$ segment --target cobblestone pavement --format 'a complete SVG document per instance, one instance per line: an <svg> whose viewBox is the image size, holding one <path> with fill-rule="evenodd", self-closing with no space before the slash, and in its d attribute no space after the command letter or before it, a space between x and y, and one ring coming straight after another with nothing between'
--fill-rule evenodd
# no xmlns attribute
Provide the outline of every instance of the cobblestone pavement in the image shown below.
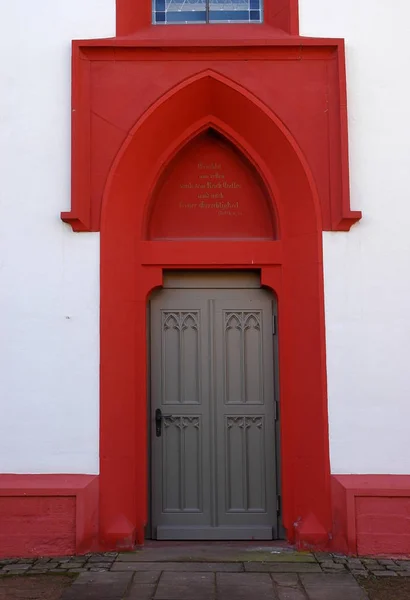
<svg viewBox="0 0 410 600"><path fill-rule="evenodd" d="M31 559L16 559L0 560L0 575L13 574L79 574L72 586L63 593L62 600L183 600L248 600L363 600L367 597L355 580L359 577L410 577L410 560L365 558L353 558L327 553L298 553L288 548L248 545L226 546L206 544L156 546L151 544L139 551L128 553L107 553L78 556Z"/></svg>

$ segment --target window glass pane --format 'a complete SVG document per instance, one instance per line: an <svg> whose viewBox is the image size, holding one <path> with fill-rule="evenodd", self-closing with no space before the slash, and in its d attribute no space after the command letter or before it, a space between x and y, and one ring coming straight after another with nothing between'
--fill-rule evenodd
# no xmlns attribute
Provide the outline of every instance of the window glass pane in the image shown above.
<svg viewBox="0 0 410 600"><path fill-rule="evenodd" d="M262 0L209 0L209 22L260 22L262 21Z"/></svg>
<svg viewBox="0 0 410 600"><path fill-rule="evenodd" d="M262 22L263 18L262 13L262 7L263 0L153 0L153 17L154 23L160 24L175 23L194 23L251 22L255 23Z"/></svg>
<svg viewBox="0 0 410 600"><path fill-rule="evenodd" d="M207 23L206 0L154 0L154 23Z"/></svg>

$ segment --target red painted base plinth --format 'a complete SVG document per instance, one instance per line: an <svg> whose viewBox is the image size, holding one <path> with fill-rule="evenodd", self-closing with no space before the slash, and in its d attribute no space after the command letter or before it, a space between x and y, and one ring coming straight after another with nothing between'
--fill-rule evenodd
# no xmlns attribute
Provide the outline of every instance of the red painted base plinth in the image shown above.
<svg viewBox="0 0 410 600"><path fill-rule="evenodd" d="M369 555L410 555L410 475L333 475L332 480L332 485L334 549L348 554Z"/></svg>
<svg viewBox="0 0 410 600"><path fill-rule="evenodd" d="M107 549L107 542L98 530L98 496L99 476L81 475L0 475L0 558L42 556L56 556L78 554ZM410 555L410 475L332 475L333 534L332 550L353 555ZM303 524L304 530L296 534L296 544L301 548L309 548L309 536L311 528L316 548L318 544L318 525L313 516ZM120 530L116 534L128 539L127 549L132 549L137 533ZM322 548L329 548L323 535ZM124 525L119 514L118 525Z"/></svg>
<svg viewBox="0 0 410 600"><path fill-rule="evenodd" d="M98 476L85 475L4 475L0 476L0 557L60 556L64 555L81 554L97 550L98 528Z"/></svg>

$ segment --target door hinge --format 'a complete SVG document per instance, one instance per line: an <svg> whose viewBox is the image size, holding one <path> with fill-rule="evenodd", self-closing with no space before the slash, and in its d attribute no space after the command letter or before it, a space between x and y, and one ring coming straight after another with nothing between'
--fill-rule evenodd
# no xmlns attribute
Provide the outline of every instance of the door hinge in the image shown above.
<svg viewBox="0 0 410 600"><path fill-rule="evenodd" d="M278 401L274 401L274 419L275 421L279 421L279 403Z"/></svg>
<svg viewBox="0 0 410 600"><path fill-rule="evenodd" d="M281 515L281 495L277 495L277 515Z"/></svg>
<svg viewBox="0 0 410 600"><path fill-rule="evenodd" d="M272 329L273 335L276 335L277 331L277 316L275 315L273 315L272 320Z"/></svg>

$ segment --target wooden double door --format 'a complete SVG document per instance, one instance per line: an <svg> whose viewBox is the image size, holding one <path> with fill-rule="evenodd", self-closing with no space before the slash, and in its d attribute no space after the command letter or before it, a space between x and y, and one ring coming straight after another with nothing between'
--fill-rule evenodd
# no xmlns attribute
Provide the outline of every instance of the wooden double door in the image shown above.
<svg viewBox="0 0 410 600"><path fill-rule="evenodd" d="M274 359L275 307L272 294L261 288L256 274L246 273L219 274L175 273L166 279L166 287L153 296L150 309L151 387L150 431L151 447L151 493L152 537L158 539L215 540L255 539L271 539L277 537L278 526L277 505L275 378Z"/></svg>

